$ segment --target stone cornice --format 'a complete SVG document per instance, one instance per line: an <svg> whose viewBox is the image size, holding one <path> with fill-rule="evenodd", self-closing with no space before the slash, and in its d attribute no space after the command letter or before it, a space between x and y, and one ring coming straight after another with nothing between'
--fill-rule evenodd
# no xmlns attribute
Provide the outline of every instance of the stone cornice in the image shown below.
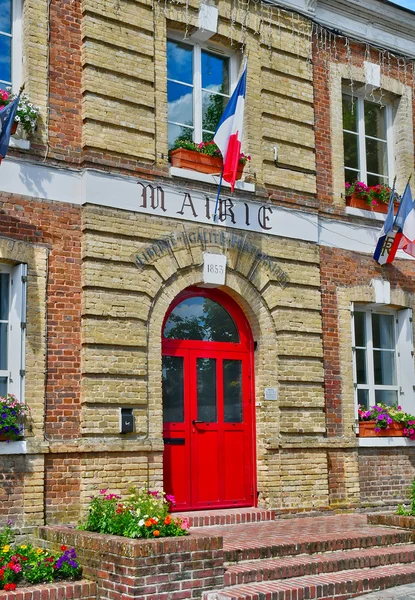
<svg viewBox="0 0 415 600"><path fill-rule="evenodd" d="M415 12L395 5L387 0L268 0L273 4L297 11L311 18L316 22L324 26L344 34L352 38L378 46L400 54L415 58Z"/></svg>

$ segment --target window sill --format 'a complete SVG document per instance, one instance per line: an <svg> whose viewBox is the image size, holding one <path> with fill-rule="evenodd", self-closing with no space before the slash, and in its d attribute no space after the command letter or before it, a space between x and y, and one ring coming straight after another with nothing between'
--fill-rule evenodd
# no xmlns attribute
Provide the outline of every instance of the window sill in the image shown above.
<svg viewBox="0 0 415 600"><path fill-rule="evenodd" d="M15 148L23 150L29 150L31 146L30 142L31 141L26 139L20 138L11 137L10 140L9 145L11 148Z"/></svg>
<svg viewBox="0 0 415 600"><path fill-rule="evenodd" d="M176 167L170 167L170 175L173 177L179 177L190 180L207 183L218 186L219 184L220 176L216 175L206 174L195 171L190 170ZM238 180L235 184L235 189L242 191L249 192L255 192L255 184L249 183L242 180ZM230 188L230 183L223 181L221 186L224 188Z"/></svg>
<svg viewBox="0 0 415 600"><path fill-rule="evenodd" d="M358 438L358 447L415 447L415 441L409 439L405 437L378 437L380 438L372 437L366 438Z"/></svg>
<svg viewBox="0 0 415 600"><path fill-rule="evenodd" d="M0 455L26 454L27 450L27 442L23 440L24 441L0 442Z"/></svg>
<svg viewBox="0 0 415 600"><path fill-rule="evenodd" d="M386 218L386 214L381 213L368 210L359 209L359 208L350 207L346 206L345 208L346 214L353 216L357 216L363 218L375 220L380 222L384 222Z"/></svg>

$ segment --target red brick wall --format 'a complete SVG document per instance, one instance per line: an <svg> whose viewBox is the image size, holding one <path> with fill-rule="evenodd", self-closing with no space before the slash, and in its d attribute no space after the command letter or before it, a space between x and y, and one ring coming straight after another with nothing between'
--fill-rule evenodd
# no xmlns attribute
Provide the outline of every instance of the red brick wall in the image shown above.
<svg viewBox="0 0 415 600"><path fill-rule="evenodd" d="M79 520L80 475L81 467L79 454L66 454L64 455L47 455L45 458L45 519L46 523L51 524L65 523L66 524L77 524Z"/></svg>
<svg viewBox="0 0 415 600"><path fill-rule="evenodd" d="M333 191L331 123L329 66L331 61L363 68L364 60L369 60L379 64L382 58L378 51L372 50L368 53L366 45L351 42L349 54L343 40L337 40L336 45L326 37L323 42L324 52L322 46L322 41L314 37L313 45L314 108L315 112L316 173L317 198L319 203L320 211L342 214L344 210L333 207ZM381 72L411 87L411 70L408 66L405 72L402 64L398 64L400 60L389 53L384 59L384 65ZM413 125L415 133L415 119ZM415 98L413 105L415 110Z"/></svg>
<svg viewBox="0 0 415 600"><path fill-rule="evenodd" d="M80 162L81 158L82 117L81 106L82 101L81 26L81 2L65 2L61 0L52 0L50 7L50 54L49 105L50 109L49 118L49 143L50 151L49 156L71 162Z"/></svg>
<svg viewBox="0 0 415 600"><path fill-rule="evenodd" d="M327 433L329 437L343 434L341 382L337 295L337 288L353 286L369 286L372 278L389 280L392 288L397 288L415 292L414 270L412 262L404 260L396 261L390 265L382 267L375 262L371 256L322 246L320 251L321 267L322 311L324 364L326 409Z"/></svg>
<svg viewBox="0 0 415 600"><path fill-rule="evenodd" d="M30 200L8 194L0 194L0 236L30 243L44 244L49 248L47 294L47 354L46 403L46 436L50 439L70 439L77 436L79 431L80 389L80 347L81 341L80 330L81 308L81 239L80 208L66 203ZM26 397L27 402L30 406L30 397Z"/></svg>
<svg viewBox="0 0 415 600"><path fill-rule="evenodd" d="M15 592L10 592L0 591L1 600L39 600L40 598L43 600L64 600L76 598L86 600L96 600L96 584L93 582L83 580L76 582L61 582L49 584L32 586L28 588L17 588Z"/></svg>
<svg viewBox="0 0 415 600"><path fill-rule="evenodd" d="M359 448L359 474L360 480L361 502L382 506L387 505L395 506L399 503L408 502L411 484L415 476L415 448Z"/></svg>
<svg viewBox="0 0 415 600"><path fill-rule="evenodd" d="M4 456L0 455L0 529L2 524L6 524L9 519L13 522L13 527L22 527L24 524L24 476L26 469L26 460L24 456Z"/></svg>

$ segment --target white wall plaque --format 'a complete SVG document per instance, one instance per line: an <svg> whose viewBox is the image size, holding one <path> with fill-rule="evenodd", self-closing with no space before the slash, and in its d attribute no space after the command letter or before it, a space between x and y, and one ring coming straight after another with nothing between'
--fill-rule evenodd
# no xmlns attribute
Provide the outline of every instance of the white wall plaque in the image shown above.
<svg viewBox="0 0 415 600"><path fill-rule="evenodd" d="M364 61L365 80L366 84L371 85L377 88L381 86L381 80L380 65L366 61Z"/></svg>
<svg viewBox="0 0 415 600"><path fill-rule="evenodd" d="M203 265L203 280L205 284L224 285L225 283L226 273L226 269L227 257L222 254L216 254L204 252L203 255L204 262Z"/></svg>
<svg viewBox="0 0 415 600"><path fill-rule="evenodd" d="M264 391L264 399L267 400L277 400L278 397L278 393L277 388L265 388Z"/></svg>

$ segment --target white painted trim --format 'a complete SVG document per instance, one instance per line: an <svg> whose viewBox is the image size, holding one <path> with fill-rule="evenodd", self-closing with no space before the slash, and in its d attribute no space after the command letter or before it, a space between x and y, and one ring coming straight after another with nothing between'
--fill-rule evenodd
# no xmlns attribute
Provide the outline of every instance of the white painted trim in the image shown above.
<svg viewBox="0 0 415 600"><path fill-rule="evenodd" d="M22 0L12 0L12 13L13 17L12 28L12 67L11 71L12 79L12 92L17 93L22 83L23 50L22 21Z"/></svg>
<svg viewBox="0 0 415 600"><path fill-rule="evenodd" d="M90 203L125 210L140 212L137 178L108 173L91 169L80 170L62 169L39 163L34 163L24 160L7 157L1 162L0 191L44 200L63 202L79 205ZM264 232L270 235L278 235L289 239L308 240L320 245L369 254L373 254L385 215L352 208L346 208L346 214L358 216L373 220L373 226L336 219L322 218L313 213L293 208L285 209L270 203L263 203L256 201L248 203L257 207L267 205L280 215L281 225L273 232ZM207 192L210 198L215 196L214 191L193 190L190 179L189 184L173 180L172 182L158 182L166 189L182 194L187 191L193 194L205 197ZM396 258L415 260L400 250ZM243 204L245 198L235 198L234 203ZM188 219L203 224L204 220ZM248 187L244 187L243 191L252 191ZM162 213L157 216L172 216ZM284 228L284 222L290 225ZM295 223L297 228L291 229ZM245 186L253 185L244 183ZM177 215L173 218L181 218Z"/></svg>
<svg viewBox="0 0 415 600"><path fill-rule="evenodd" d="M0 455L6 455L27 454L27 441L14 441L12 442L0 442Z"/></svg>
<svg viewBox="0 0 415 600"><path fill-rule="evenodd" d="M358 438L358 443L359 447L415 447L415 442L405 437L380 437L378 438L375 437L371 438Z"/></svg>
<svg viewBox="0 0 415 600"><path fill-rule="evenodd" d="M348 87L343 86L342 90L342 94L354 99L357 113L358 156L358 167L360 174L359 180L367 183L368 170L367 168L366 133L364 113L364 105L365 101L381 106L380 101L377 102L377 96L369 94L366 88L353 91L353 95ZM386 136L386 140L378 140L382 142L386 141L387 169L388 184L392 186L394 175L394 138L393 131L392 104L383 98L383 106L385 122ZM345 131L343 128L343 135Z"/></svg>
<svg viewBox="0 0 415 600"><path fill-rule="evenodd" d="M218 56L229 59L229 79L230 83L229 98L237 84L239 65L238 55L233 51L214 43L209 40L203 43L191 38L185 38L180 34L176 32L168 32L167 37L167 41L171 40L185 44L193 48L192 60L193 68L192 90L193 94L193 138L196 143L202 142L202 83L201 58L203 50L213 53L216 51ZM168 119L168 124L173 122ZM170 80L167 73L167 80Z"/></svg>
<svg viewBox="0 0 415 600"><path fill-rule="evenodd" d="M375 221L384 222L386 218L386 214L375 212L368 210L361 209L353 207L346 207L345 211L347 215L353 216L360 217L368 219L371 219Z"/></svg>
<svg viewBox="0 0 415 600"><path fill-rule="evenodd" d="M9 147L13 148L17 148L23 150L29 150L31 146L30 141L30 140L11 137L9 143Z"/></svg>
<svg viewBox="0 0 415 600"><path fill-rule="evenodd" d="M174 177L179 177L193 181L197 181L212 184L217 186L219 185L220 175L215 175L200 173L195 171L174 167L170 167L170 175ZM235 184L235 189L247 192L255 192L255 184L245 182L242 180L238 180ZM222 181L222 188L229 188L231 187L229 183L225 181Z"/></svg>

